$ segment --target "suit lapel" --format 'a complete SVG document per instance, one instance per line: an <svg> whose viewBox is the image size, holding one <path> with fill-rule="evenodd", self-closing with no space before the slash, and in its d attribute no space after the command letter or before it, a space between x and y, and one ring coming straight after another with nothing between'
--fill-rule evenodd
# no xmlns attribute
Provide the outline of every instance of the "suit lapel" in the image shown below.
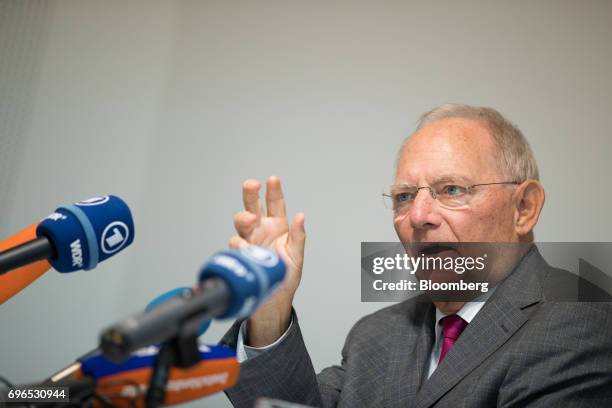
<svg viewBox="0 0 612 408"><path fill-rule="evenodd" d="M513 273L503 282L499 286L497 290L472 321L466 328L444 360L419 391L416 402L416 408L425 408L431 406L507 341L529 318L529 314L524 312L525 308L538 302L541 298L541 277L547 266L535 247L528 252Z"/></svg>
<svg viewBox="0 0 612 408"><path fill-rule="evenodd" d="M412 405L424 378L428 361L434 341L434 331L435 309L432 303L417 300L416 305L408 316L406 313L398 313L395 317L395 330L392 336L385 387L384 407L404 407Z"/></svg>

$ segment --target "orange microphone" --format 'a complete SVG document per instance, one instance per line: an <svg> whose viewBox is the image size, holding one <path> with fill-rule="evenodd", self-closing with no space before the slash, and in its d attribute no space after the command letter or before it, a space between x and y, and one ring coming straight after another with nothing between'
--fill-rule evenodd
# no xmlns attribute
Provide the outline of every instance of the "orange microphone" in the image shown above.
<svg viewBox="0 0 612 408"><path fill-rule="evenodd" d="M62 273L93 269L101 262L120 252L131 244L134 238L134 227L131 213L126 203L118 197L110 195L90 199L59 207L51 214L38 223L27 228L10 238L0 243L0 305L12 297L48 270L52 268Z"/></svg>
<svg viewBox="0 0 612 408"><path fill-rule="evenodd" d="M144 408L150 407L148 396L149 387L154 376L156 362L161 356L159 346L150 346L133 352L127 360L119 364L114 363L104 357L99 350L94 350L81 357L74 363L42 382L21 385L18 387L66 387L69 391L70 405L91 407ZM164 387L164 395L157 406L170 406L196 400L227 389L235 385L239 378L240 366L234 348L220 344L214 345L198 344L198 361L189 368L169 367L167 381ZM0 395L4 392L0 386Z"/></svg>
<svg viewBox="0 0 612 408"><path fill-rule="evenodd" d="M41 260L16 269L11 273L0 275L0 304L2 304L26 287L49 270L51 266L47 260ZM0 242L0 252L16 247L36 239L37 237L36 231L39 223L36 223L5 240Z"/></svg>
<svg viewBox="0 0 612 408"><path fill-rule="evenodd" d="M207 357L191 368L182 368L172 367L170 371L163 404L166 406L179 404L199 399L224 390L231 387L237 382L239 374L239 364L235 356L228 355L221 357ZM96 394L103 397L117 407L136 407L143 408L147 405L145 396L152 373L151 367L143 367L124 372L120 372L98 380L96 386ZM211 348L219 348L223 346L212 346Z"/></svg>
<svg viewBox="0 0 612 408"><path fill-rule="evenodd" d="M118 408L136 407L141 408L147 407L146 396L153 373L153 368L158 357L159 347L151 346L135 351L124 363L118 364L109 361L98 351L91 352L80 358L77 362L58 373L41 385L48 386L69 386L71 399L75 393L75 402L93 401L93 407L101 407L100 399ZM199 362L188 368L171 367L165 389L163 405L174 405L196 400L232 387L238 380L240 369L235 350L225 345L209 345L199 344ZM76 394L83 396L83 401L77 401ZM96 398L91 399L95 394Z"/></svg>

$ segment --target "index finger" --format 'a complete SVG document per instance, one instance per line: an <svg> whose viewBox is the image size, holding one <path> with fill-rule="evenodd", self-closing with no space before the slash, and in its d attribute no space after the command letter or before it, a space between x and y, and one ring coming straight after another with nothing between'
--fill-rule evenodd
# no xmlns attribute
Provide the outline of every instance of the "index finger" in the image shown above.
<svg viewBox="0 0 612 408"><path fill-rule="evenodd" d="M256 180L250 179L243 182L243 202L245 210L250 212L256 215L259 220L263 215L263 211L259 194L260 183Z"/></svg>

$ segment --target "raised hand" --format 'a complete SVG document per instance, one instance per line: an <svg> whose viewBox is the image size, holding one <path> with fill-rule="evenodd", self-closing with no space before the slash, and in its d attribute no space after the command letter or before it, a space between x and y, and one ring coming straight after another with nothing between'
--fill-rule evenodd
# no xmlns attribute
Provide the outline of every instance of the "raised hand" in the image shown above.
<svg viewBox="0 0 612 408"><path fill-rule="evenodd" d="M276 294L263 305L250 318L248 324L248 344L255 347L265 346L272 343L281 336L288 327L291 315L291 307L294 295L300 283L304 256L305 234L303 213L296 214L289 228L284 198L279 177L272 176L267 180L266 199L267 214L264 214L259 192L261 184L256 180L248 180L243 183L243 195L244 211L238 212L234 217L234 223L237 234L230 241L230 248L238 248L245 245L253 245L268 246L277 251L287 266L287 273L282 285Z"/></svg>

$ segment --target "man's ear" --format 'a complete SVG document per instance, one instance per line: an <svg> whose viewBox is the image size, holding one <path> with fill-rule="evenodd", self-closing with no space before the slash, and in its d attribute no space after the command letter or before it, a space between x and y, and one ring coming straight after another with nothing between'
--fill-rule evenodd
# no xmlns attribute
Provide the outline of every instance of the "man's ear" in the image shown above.
<svg viewBox="0 0 612 408"><path fill-rule="evenodd" d="M537 222L545 201L545 194L543 186L536 180L532 179L528 179L519 185L515 192L514 196L516 208L514 218L514 224L516 233L520 236L524 236L531 233Z"/></svg>

